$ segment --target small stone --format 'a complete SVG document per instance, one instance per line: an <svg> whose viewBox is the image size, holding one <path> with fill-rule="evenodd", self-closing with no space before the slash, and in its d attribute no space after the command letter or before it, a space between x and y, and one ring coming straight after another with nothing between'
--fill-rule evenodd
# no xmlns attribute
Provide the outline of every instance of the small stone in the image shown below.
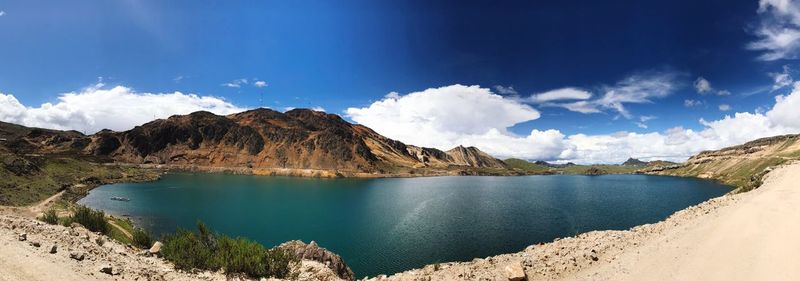
<svg viewBox="0 0 800 281"><path fill-rule="evenodd" d="M113 271L113 269L111 265L102 265L99 270L101 273L105 273L111 275L112 275Z"/></svg>
<svg viewBox="0 0 800 281"><path fill-rule="evenodd" d="M30 245L38 248L39 247L42 245L38 242L30 242Z"/></svg>
<svg viewBox="0 0 800 281"><path fill-rule="evenodd" d="M19 235L19 241L26 241L27 239L27 235L26 233L22 233L20 234Z"/></svg>
<svg viewBox="0 0 800 281"><path fill-rule="evenodd" d="M49 253L53 254L57 253L57 245L53 245L50 249Z"/></svg>
<svg viewBox="0 0 800 281"><path fill-rule="evenodd" d="M74 252L70 253L70 258L74 259L78 261L80 261L84 260L85 256L85 254L81 252Z"/></svg>
<svg viewBox="0 0 800 281"><path fill-rule="evenodd" d="M509 281L521 281L526 279L526 275L523 268L522 267L519 263L514 263L507 265L503 268Z"/></svg>
<svg viewBox="0 0 800 281"><path fill-rule="evenodd" d="M162 247L163 245L160 241L156 241L148 251L150 254L155 255L159 255Z"/></svg>

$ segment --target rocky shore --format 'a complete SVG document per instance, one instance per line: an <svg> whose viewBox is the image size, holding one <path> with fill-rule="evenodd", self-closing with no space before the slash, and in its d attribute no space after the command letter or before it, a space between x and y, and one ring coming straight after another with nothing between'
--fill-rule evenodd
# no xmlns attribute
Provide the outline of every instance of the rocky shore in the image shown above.
<svg viewBox="0 0 800 281"><path fill-rule="evenodd" d="M227 276L222 272L188 272L176 270L170 263L158 257L154 250L141 250L121 244L102 235L91 232L77 224L67 227L56 225L50 225L28 218L0 213L0 281L35 280L178 280L249 280L243 277ZM298 280L343 280L331 268L331 261L339 256L332 256L325 250L315 245L307 245L295 240L294 248L307 250L310 258L303 259L294 272ZM315 261L313 257L325 256L327 264Z"/></svg>

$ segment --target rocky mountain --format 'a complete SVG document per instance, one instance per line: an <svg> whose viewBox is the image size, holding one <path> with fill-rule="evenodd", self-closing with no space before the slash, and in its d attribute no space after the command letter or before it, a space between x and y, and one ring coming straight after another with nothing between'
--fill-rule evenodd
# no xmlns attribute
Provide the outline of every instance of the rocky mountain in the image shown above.
<svg viewBox="0 0 800 281"><path fill-rule="evenodd" d="M755 140L744 144L713 151L704 151L692 157L682 164L676 164L668 166L652 167L646 173L667 175L686 176L714 179L738 187L742 192L760 186L762 176L776 166L795 160L800 160L800 135L784 135Z"/></svg>
<svg viewBox="0 0 800 281"><path fill-rule="evenodd" d="M624 166L645 166L649 163L638 159L632 158L630 158L621 164Z"/></svg>
<svg viewBox="0 0 800 281"><path fill-rule="evenodd" d="M312 170L327 171L339 175L439 173L445 174L458 172L467 169L506 169L505 163L473 147L457 147L446 152L437 149L412 146L385 137L364 126L348 123L337 115L305 109L296 109L284 113L262 108L225 116L221 116L202 111L152 121L123 132L106 130L87 136L80 133L29 128L6 123L0 125L0 135L7 149L20 153L73 153L90 156L107 161L138 164L164 164L185 167L240 168L266 173L277 170Z"/></svg>

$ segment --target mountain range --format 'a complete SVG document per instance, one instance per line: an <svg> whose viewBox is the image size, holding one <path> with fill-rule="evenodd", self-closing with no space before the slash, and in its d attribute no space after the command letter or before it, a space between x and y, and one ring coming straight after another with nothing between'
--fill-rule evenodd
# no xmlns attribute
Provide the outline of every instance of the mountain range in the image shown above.
<svg viewBox="0 0 800 281"><path fill-rule="evenodd" d="M295 171L314 171L312 175L359 176L378 175L413 175L480 174L509 170L504 162L485 153L474 147L459 146L447 151L410 145L383 136L364 126L347 122L337 115L306 109L294 109L284 113L264 108L224 116L202 111L155 120L122 132L103 130L92 135L85 135L75 131L62 131L32 128L6 123L0 124L0 135L7 149L17 154L44 153L76 154L117 163L173 166L177 167L250 169L255 173L274 174L278 171L291 174Z"/></svg>

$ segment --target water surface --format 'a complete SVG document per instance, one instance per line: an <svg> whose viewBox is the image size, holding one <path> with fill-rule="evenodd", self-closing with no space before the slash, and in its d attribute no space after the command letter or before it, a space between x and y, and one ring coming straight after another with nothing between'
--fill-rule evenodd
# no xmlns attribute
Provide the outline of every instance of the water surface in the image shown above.
<svg viewBox="0 0 800 281"><path fill-rule="evenodd" d="M317 241L320 245L341 255L359 277L398 272L436 262L459 261L522 250L529 245L592 230L627 229L636 225L660 221L676 211L728 192L730 188L717 183L698 179L642 175L483 177L451 177L364 179L321 179L210 174L170 174L155 182L114 184L96 188L79 203L119 216L128 215L139 225L156 234L173 231L178 227L191 228L200 219L216 230L229 235L249 237L270 247L289 240ZM130 198L129 202L109 200L116 196Z"/></svg>

